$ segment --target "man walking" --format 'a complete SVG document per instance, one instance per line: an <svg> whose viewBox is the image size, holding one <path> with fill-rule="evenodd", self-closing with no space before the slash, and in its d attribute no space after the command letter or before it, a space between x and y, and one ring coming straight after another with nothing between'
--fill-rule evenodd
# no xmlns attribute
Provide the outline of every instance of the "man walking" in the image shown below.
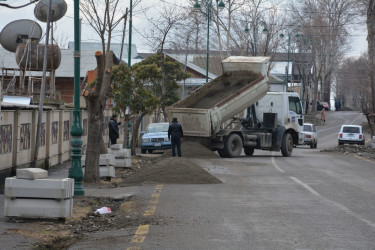
<svg viewBox="0 0 375 250"><path fill-rule="evenodd" d="M117 122L117 115L112 115L112 116L108 125L109 129L109 136L111 144L112 145L116 144L117 142L117 138L119 138L119 130L118 125L122 124L120 123L122 122Z"/></svg>
<svg viewBox="0 0 375 250"><path fill-rule="evenodd" d="M181 124L178 123L177 118L173 118L172 122L169 126L168 133L168 138L171 142L172 150L172 156L175 157L176 155L175 148L177 145L177 153L180 158L181 156L181 142L183 139L183 132Z"/></svg>

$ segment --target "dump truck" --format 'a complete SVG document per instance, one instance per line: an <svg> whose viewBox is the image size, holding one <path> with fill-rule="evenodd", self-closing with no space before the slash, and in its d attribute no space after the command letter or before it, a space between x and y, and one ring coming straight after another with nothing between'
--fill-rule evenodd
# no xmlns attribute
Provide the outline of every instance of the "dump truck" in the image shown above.
<svg viewBox="0 0 375 250"><path fill-rule="evenodd" d="M289 92L269 92L268 70L270 61L270 57L246 57L234 56L222 61L223 74L193 91L186 97L168 107L167 111L170 118L176 117L184 129L184 140L191 140L196 141L217 152L222 157L227 157L231 158L240 156L243 150L246 155L252 156L255 149L274 151L281 151L283 156L291 156L294 145L303 144L303 115L301 102L297 93Z"/></svg>

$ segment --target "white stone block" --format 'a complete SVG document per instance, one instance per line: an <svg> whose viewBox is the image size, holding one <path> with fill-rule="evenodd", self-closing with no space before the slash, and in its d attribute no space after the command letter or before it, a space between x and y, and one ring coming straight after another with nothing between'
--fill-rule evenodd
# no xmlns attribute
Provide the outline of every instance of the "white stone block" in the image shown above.
<svg viewBox="0 0 375 250"><path fill-rule="evenodd" d="M14 177L6 178L5 183L4 193L5 197L28 198L42 198L59 199L63 199L72 198L74 195L74 179L70 178L58 179L35 179L37 180L19 179Z"/></svg>
<svg viewBox="0 0 375 250"><path fill-rule="evenodd" d="M101 166L100 165L99 170L100 177L113 177L114 179L115 175L115 167L113 166ZM85 168L82 168L82 169L84 175L85 169Z"/></svg>
<svg viewBox="0 0 375 250"><path fill-rule="evenodd" d="M126 166L126 160L125 158L121 159L120 158L116 158L115 161L115 167L121 168L125 168Z"/></svg>
<svg viewBox="0 0 375 250"><path fill-rule="evenodd" d="M375 136L372 136L372 148L375 148Z"/></svg>
<svg viewBox="0 0 375 250"><path fill-rule="evenodd" d="M17 169L16 174L17 178L22 179L27 179L32 180L46 178L48 177L48 171L45 170L40 168L25 168L21 169Z"/></svg>
<svg viewBox="0 0 375 250"><path fill-rule="evenodd" d="M126 157L126 153L125 149L119 149L115 150L111 149L108 149L108 154L114 155L115 157L115 159L122 159L120 158L124 159Z"/></svg>
<svg viewBox="0 0 375 250"><path fill-rule="evenodd" d="M131 149L125 149L125 156L126 158L131 157Z"/></svg>
<svg viewBox="0 0 375 250"><path fill-rule="evenodd" d="M51 199L39 199L23 198L19 198L15 199L5 198L4 203L4 216L9 217L15 217L38 218L66 218L72 216L73 206L73 198L61 200Z"/></svg>
<svg viewBox="0 0 375 250"><path fill-rule="evenodd" d="M129 157L125 159L126 163L126 167L129 168L131 168L132 164L132 160L131 157Z"/></svg>
<svg viewBox="0 0 375 250"><path fill-rule="evenodd" d="M116 150L124 149L123 148L123 144L113 144L112 146L111 144L111 149Z"/></svg>
<svg viewBox="0 0 375 250"><path fill-rule="evenodd" d="M101 154L100 157L99 162L99 166L104 166L115 165L115 156L110 154ZM83 155L81 158L81 166L85 166L85 161L86 155Z"/></svg>

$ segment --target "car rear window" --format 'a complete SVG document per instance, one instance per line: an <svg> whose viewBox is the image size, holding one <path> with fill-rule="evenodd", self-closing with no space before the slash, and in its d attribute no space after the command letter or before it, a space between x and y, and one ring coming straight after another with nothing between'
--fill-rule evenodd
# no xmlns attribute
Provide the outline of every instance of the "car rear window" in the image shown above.
<svg viewBox="0 0 375 250"><path fill-rule="evenodd" d="M347 133L360 133L359 127L343 127L343 128L342 132Z"/></svg>
<svg viewBox="0 0 375 250"><path fill-rule="evenodd" d="M146 132L147 133L164 132L168 132L169 124L160 124L154 123L156 124L151 124L147 127Z"/></svg>
<svg viewBox="0 0 375 250"><path fill-rule="evenodd" d="M312 132L311 126L309 125L304 125L303 131L310 132Z"/></svg>

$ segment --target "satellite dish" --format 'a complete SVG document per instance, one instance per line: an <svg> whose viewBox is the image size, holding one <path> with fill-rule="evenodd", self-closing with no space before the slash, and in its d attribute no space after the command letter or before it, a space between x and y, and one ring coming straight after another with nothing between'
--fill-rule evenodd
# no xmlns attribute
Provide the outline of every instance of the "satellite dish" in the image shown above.
<svg viewBox="0 0 375 250"><path fill-rule="evenodd" d="M63 0L51 0L51 9L50 22L54 22L62 18L65 14L67 10L67 5L65 1ZM34 14L37 19L42 22L47 22L47 17L49 8L49 4L50 0L40 0L34 9Z"/></svg>
<svg viewBox="0 0 375 250"><path fill-rule="evenodd" d="M20 43L24 43L28 40L32 40L33 43L38 43L42 35L42 29L38 23L34 21L26 19L20 19L22 20L17 20L10 23L6 25L3 29L0 34L0 44L7 50L11 52L15 52L17 47Z"/></svg>

